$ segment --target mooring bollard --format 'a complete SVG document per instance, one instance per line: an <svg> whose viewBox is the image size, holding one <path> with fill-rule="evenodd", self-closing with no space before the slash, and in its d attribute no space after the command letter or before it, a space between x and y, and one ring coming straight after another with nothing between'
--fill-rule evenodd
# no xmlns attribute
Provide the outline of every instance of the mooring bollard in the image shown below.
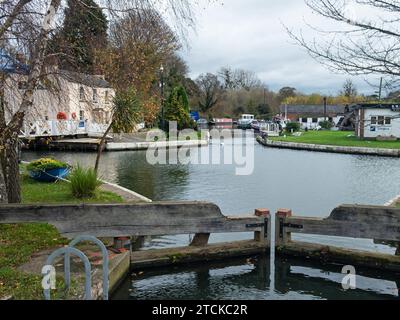
<svg viewBox="0 0 400 320"><path fill-rule="evenodd" d="M265 242L269 247L270 243L270 237L271 223L271 219L270 210L268 209L263 208L261 209L255 209L255 216L259 217L263 217L265 222L264 226L263 226L261 231L256 231L254 234L254 240L260 242Z"/></svg>
<svg viewBox="0 0 400 320"><path fill-rule="evenodd" d="M291 240L291 234L287 232L285 232L285 222L286 218L288 218L292 216L292 210L288 209L279 209L276 214L275 223L275 246L280 246L285 244Z"/></svg>

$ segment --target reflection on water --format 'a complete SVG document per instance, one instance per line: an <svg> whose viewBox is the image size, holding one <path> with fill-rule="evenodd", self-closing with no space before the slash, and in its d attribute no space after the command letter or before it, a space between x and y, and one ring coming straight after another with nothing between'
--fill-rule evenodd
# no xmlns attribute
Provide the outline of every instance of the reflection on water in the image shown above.
<svg viewBox="0 0 400 320"><path fill-rule="evenodd" d="M235 165L151 165L146 162L146 152L126 152L104 153L100 170L103 178L126 187L154 200L203 200L216 203L225 214L233 215L253 212L255 208L268 208L273 212L280 208L291 208L296 215L303 216L326 217L337 205L350 203L381 205L400 194L400 159L323 153L264 148L255 142L255 171L251 176L235 176ZM376 275L370 276L371 280L360 277L360 290L344 293L337 282L340 276L340 268L336 267L325 269L280 260L275 262L259 259L257 263L249 266L241 261L236 265L209 265L188 270L165 270L148 274L144 278L134 279L132 298L233 298L237 299L292 298L365 298L394 297L389 293L397 288L388 277L378 283L372 279L381 279ZM293 235L294 239L373 251L393 253L395 249L375 243L371 240L362 240L315 236ZM31 160L48 154L72 164L78 163L87 166L93 166L96 154L74 153L23 153L24 160ZM146 244L144 249L187 245L189 241L189 236L154 237ZM211 242L247 239L253 235L242 234L212 235ZM124 284L118 297L128 297L131 282ZM271 267L277 271L270 274Z"/></svg>
<svg viewBox="0 0 400 320"><path fill-rule="evenodd" d="M235 176L235 165L149 165L146 160L146 152L116 152L103 154L100 171L103 178L119 184L154 200L203 200L213 202L220 206L223 213L231 215L252 213L255 208L269 208L272 212L279 208L291 208L296 215L303 216L326 217L338 204L353 203L381 205L400 193L400 159L376 157L319 153L266 148L254 142L255 152L255 165L254 174L247 176ZM93 166L96 154L86 153L36 153L30 152L23 155L25 161L45 155L50 155L73 164L78 162L87 166ZM372 240L354 240L316 237L321 241L367 250L394 252L393 249L380 245L374 244ZM233 235L212 235L211 242L223 240L239 240L249 238L248 234L237 234ZM188 243L188 237L175 237L175 244L180 245ZM315 241L315 237L302 237L306 241ZM222 152L225 147L221 145Z"/></svg>
<svg viewBox="0 0 400 320"><path fill-rule="evenodd" d="M151 165L146 162L146 152L116 152L103 154L100 171L104 178L120 184L155 200L205 200L217 203L224 213L233 214L249 213L258 207L268 207L274 211L281 207L291 208L297 215L323 217L328 215L337 205L347 203L357 203L382 205L400 193L400 159L364 156L320 153L265 148L255 142L255 170L251 176L235 176L235 165ZM94 165L95 153L41 153L29 152L23 154L24 160L30 160L45 155L50 155L74 164L78 162L84 165Z"/></svg>
<svg viewBox="0 0 400 320"><path fill-rule="evenodd" d="M114 294L113 299L157 300L168 299L178 300L185 299L207 299L220 300L227 299L252 300L305 299L399 299L400 275L386 274L377 274L367 270L357 270L357 289L346 291L342 289L342 281L341 266L335 265L327 265L317 268L313 265L304 261L279 259L275 261L275 272L270 270L270 259L264 255L249 260L243 259L233 260L229 262L217 263L178 268L173 268L158 270L150 270L140 276L133 274L130 279Z"/></svg>

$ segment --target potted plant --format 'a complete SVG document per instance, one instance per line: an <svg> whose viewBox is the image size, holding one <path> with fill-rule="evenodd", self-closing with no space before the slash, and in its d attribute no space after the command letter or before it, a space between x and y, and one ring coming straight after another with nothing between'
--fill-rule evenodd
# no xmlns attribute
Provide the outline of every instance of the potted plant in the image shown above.
<svg viewBox="0 0 400 320"><path fill-rule="evenodd" d="M68 175L70 171L70 167L67 163L61 162L51 158L41 158L30 163L27 167L28 173L30 177L38 181L45 182L54 182L60 179L64 178Z"/></svg>

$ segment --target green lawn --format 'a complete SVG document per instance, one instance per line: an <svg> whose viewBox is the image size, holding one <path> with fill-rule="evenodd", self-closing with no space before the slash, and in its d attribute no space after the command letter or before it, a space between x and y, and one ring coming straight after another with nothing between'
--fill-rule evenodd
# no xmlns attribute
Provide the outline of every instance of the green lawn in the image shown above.
<svg viewBox="0 0 400 320"><path fill-rule="evenodd" d="M303 134L299 137L293 136L282 137L271 137L270 140L277 141L296 142L300 143L313 144L325 145L346 146L360 147L381 148L396 149L400 149L400 141L373 141L361 140L356 137L353 132L331 131L310 131L301 133Z"/></svg>
<svg viewBox="0 0 400 320"><path fill-rule="evenodd" d="M90 198L78 199L74 198L70 190L69 182L45 183L37 182L25 175L22 178L22 200L24 204L33 203L48 203L46 204L63 203L67 204L76 203L120 203L124 200L119 196L110 192L98 190L95 197Z"/></svg>
<svg viewBox="0 0 400 320"><path fill-rule="evenodd" d="M40 275L32 275L23 273L17 270L17 267L29 261L31 256L35 253L43 250L57 247L69 243L66 239L62 238L56 229L52 226L45 224L14 224L10 225L0 225L0 299L3 297L11 296L15 299L43 299L43 290L41 286L42 279ZM95 197L86 199L75 199L71 194L68 183L64 182L53 183L47 184L34 181L25 175L22 176L22 193L23 203L83 203L122 203L124 199L110 192L98 191ZM61 283L56 287L62 287Z"/></svg>

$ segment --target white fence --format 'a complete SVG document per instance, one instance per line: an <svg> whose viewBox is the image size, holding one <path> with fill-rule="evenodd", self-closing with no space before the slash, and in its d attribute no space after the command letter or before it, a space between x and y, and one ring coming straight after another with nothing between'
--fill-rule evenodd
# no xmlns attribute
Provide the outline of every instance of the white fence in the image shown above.
<svg viewBox="0 0 400 320"><path fill-rule="evenodd" d="M92 122L86 121L60 120L51 120L47 121L41 120L33 123L25 123L21 132L20 137L27 138L33 137L60 136L65 136L81 134L103 134L107 129L109 125L107 124L100 124Z"/></svg>

